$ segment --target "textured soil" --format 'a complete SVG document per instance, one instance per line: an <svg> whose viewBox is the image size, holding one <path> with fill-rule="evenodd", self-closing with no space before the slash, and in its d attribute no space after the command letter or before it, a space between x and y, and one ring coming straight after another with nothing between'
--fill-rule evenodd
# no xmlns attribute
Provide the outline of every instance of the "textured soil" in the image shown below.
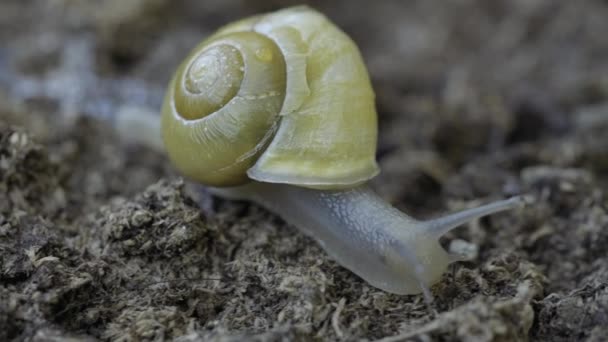
<svg viewBox="0 0 608 342"><path fill-rule="evenodd" d="M329 340L438 341L604 341L608 335L608 22L607 1L534 0L502 1L467 0L451 1L309 1L351 35L362 51L376 90L380 125L378 159L383 172L370 184L383 198L416 217L426 218L516 194L531 194L536 200L532 206L475 221L452 232L442 242L447 248L468 250L475 258L455 264L432 289L435 302L428 307L422 296L399 296L376 290L330 259L316 243L274 215L253 204L225 200L181 179L162 154L118 140L111 121L119 111L138 109L157 111L170 74L190 48L220 25L241 17L297 4L292 1L111 0L102 2L1 0L0 11L0 340L138 340L219 341Z"/></svg>

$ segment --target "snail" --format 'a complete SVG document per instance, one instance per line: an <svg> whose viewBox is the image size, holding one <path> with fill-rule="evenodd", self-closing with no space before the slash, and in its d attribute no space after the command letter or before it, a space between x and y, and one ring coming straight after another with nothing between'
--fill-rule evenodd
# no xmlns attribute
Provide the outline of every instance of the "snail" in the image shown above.
<svg viewBox="0 0 608 342"><path fill-rule="evenodd" d="M377 138L377 117L374 92L360 52L354 42L325 16L309 7L298 6L244 19L224 26L197 46L178 67L167 89L160 122L141 115L125 115L119 124L126 134L137 134L140 140L154 147L163 144L155 141L159 128L168 157L179 171L188 178L211 188L216 193L228 198L252 201L275 213L316 240L332 258L375 287L395 294L424 294L430 298L429 286L438 281L449 264L464 258L446 252L439 244L439 237L457 226L480 217L519 206L524 202L519 196L425 221L415 220L385 202L364 184L379 173L375 157Z"/></svg>

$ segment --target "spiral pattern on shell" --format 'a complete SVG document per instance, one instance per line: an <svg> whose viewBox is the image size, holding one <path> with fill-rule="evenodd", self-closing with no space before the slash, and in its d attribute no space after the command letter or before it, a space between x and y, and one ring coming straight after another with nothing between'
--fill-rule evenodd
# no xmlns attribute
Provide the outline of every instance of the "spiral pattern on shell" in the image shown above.
<svg viewBox="0 0 608 342"><path fill-rule="evenodd" d="M230 186L242 184L250 179L325 189L342 188L361 183L376 175L378 170L375 160L377 129L373 90L359 51L351 39L319 13L307 7L295 7L238 21L224 27L196 47L178 68L168 88L163 106L162 123L163 140L169 156L178 169L188 177L204 184L215 186Z"/></svg>

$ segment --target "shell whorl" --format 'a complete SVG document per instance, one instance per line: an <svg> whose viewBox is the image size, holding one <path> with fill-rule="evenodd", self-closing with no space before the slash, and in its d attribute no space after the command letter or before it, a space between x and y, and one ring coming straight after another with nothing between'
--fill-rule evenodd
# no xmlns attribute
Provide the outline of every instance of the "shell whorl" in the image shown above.
<svg viewBox="0 0 608 342"><path fill-rule="evenodd" d="M375 157L377 127L373 93L367 73L357 48L349 38L322 15L308 7L297 7L246 19L227 25L197 46L178 68L168 88L163 106L162 131L166 149L173 162L184 175L201 183L214 186L230 186L242 184L251 179L267 182L286 183L315 188L344 188L366 181L378 172Z"/></svg>

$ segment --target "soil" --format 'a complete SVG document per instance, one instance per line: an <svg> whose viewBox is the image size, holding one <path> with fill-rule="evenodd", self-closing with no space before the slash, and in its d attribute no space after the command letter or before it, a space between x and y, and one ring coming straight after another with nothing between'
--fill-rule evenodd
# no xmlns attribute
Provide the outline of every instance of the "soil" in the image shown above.
<svg viewBox="0 0 608 342"><path fill-rule="evenodd" d="M389 1L309 1L310 5L326 14L357 41L368 66L377 96L379 127L378 160L383 171L371 184L388 202L420 219L517 194L530 194L536 199L532 206L476 221L452 232L442 242L448 248L470 250L474 259L454 264L432 291L435 301L428 306L421 295L398 296L375 289L330 259L314 241L255 204L221 199L181 179L162 154L119 140L111 123L117 112L131 108L159 109L166 83L183 56L200 40L224 23L252 14L294 5L295 1L153 0L87 2L3 0L0 4L0 308L0 340L237 341L322 340L443 341L604 341L608 335L608 116L608 3L604 1L535 0Z"/></svg>

